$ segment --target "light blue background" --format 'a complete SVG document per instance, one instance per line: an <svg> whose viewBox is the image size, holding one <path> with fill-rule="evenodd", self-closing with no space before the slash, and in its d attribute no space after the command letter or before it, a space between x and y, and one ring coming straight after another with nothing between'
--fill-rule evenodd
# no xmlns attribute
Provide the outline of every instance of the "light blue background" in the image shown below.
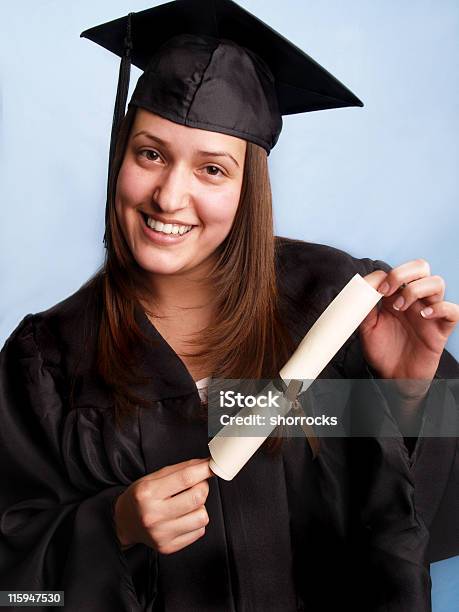
<svg viewBox="0 0 459 612"><path fill-rule="evenodd" d="M328 0L303 2L291 0L240 0L240 4L286 36L331 72L364 101L366 107L331 110L284 118L284 130L270 157L277 234L333 245L360 257L380 258L395 266L417 257L428 259L433 274L440 274L447 284L446 300L459 302L459 172L459 3L455 0ZM102 262L103 218L108 144L119 63L109 52L78 36L83 29L159 3L121 0L32 0L3 4L0 35L2 97L1 101L0 346L25 314L45 309L75 291ZM456 611L459 597L459 557L432 565L434 612ZM457 330L449 340L447 348L459 358L459 334ZM140 72L132 69L131 91Z"/></svg>

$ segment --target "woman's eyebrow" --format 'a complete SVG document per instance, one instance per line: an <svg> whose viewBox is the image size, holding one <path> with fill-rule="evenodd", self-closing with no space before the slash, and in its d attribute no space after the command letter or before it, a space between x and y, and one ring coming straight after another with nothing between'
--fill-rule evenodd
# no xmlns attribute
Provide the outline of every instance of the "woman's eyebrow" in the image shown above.
<svg viewBox="0 0 459 612"><path fill-rule="evenodd" d="M200 150L195 153L201 156L226 157L233 161L236 166L239 167L237 160L233 156L226 152L220 151L208 151ZM144 130L141 130L134 135L133 138L140 136L144 136L154 141L163 146L167 147L169 144L168 142Z"/></svg>
<svg viewBox="0 0 459 612"><path fill-rule="evenodd" d="M155 141L164 146L168 146L168 143L160 138L144 130L141 130L134 135L133 138L135 138L139 136L144 136L150 139Z"/></svg>
<svg viewBox="0 0 459 612"><path fill-rule="evenodd" d="M214 151L204 151L200 150L196 153L201 156L220 157L226 157L232 160L237 167L239 167L239 165L235 158L233 156L226 152Z"/></svg>

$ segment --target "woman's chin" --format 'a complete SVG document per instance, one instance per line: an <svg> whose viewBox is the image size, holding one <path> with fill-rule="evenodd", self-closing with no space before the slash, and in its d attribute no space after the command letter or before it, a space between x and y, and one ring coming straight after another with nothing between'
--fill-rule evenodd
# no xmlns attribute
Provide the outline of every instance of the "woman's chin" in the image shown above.
<svg viewBox="0 0 459 612"><path fill-rule="evenodd" d="M185 264L183 261L176 259L172 261L170 260L174 258L169 257L169 261L161 261L161 257L156 257L154 261L151 260L151 258L136 258L138 265L146 272L152 274L173 274L178 272L182 270Z"/></svg>
<svg viewBox="0 0 459 612"><path fill-rule="evenodd" d="M173 274L188 271L195 270L203 264L208 260L210 253L204 252L196 252L196 249L164 249L149 245L145 248L136 243L135 248L131 250L137 263L145 272L153 274Z"/></svg>

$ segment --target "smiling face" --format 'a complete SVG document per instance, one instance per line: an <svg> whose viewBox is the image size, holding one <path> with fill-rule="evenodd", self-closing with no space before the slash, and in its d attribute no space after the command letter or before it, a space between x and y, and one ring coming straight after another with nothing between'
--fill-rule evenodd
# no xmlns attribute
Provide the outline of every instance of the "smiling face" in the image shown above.
<svg viewBox="0 0 459 612"><path fill-rule="evenodd" d="M138 109L131 131L118 177L115 202L117 216L124 236L133 256L141 268L148 272L158 274L205 273L206 264L229 233L238 207L242 184L246 146L246 141L229 135L179 125L143 109Z"/></svg>

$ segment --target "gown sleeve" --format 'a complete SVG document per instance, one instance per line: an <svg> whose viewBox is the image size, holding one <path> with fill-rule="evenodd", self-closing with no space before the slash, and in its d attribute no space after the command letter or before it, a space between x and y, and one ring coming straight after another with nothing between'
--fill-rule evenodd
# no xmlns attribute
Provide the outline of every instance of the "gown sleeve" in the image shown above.
<svg viewBox="0 0 459 612"><path fill-rule="evenodd" d="M376 375L365 361L357 330L350 338L324 378L322 390L305 398L306 410L318 413L328 406L338 407L338 413L358 421L384 425L381 436L321 437L318 454L313 461L324 503L320 513L316 511L318 526L323 520L341 535L343 549L332 547L326 560L322 555L322 548L327 546L327 538L322 536L324 529L320 529L320 544L312 562L308 553L311 543L302 533L310 533L298 517L294 520L301 526L295 532L298 573L303 577L298 582L304 601L309 604L316 595L312 593L308 578L318 562L325 570L340 576L335 584L341 596L324 589L320 596L325 602L329 597L336 609L340 596L354 611L377 612L431 612L431 583L429 562L459 554L458 469L457 437L434 437L428 427L444 415L449 421L450 432L457 430L459 366L445 349L432 386L424 404L424 414L418 438L403 438L388 400L378 383ZM361 275L377 269L391 270L390 266L383 261L363 260ZM305 500L295 517L304 516L311 501ZM331 378L346 379L332 383Z"/></svg>
<svg viewBox="0 0 459 612"><path fill-rule="evenodd" d="M438 367L428 393L421 406L422 418L417 436L403 438L404 444L408 451L408 462L414 485L414 495L416 509L429 531L430 535L427 556L429 563L459 555L459 362L445 349L442 353ZM357 333L347 355L347 363L352 362L354 370L352 377L359 378L355 371L355 364L363 364L362 377L371 379L377 384L377 375L364 360ZM380 260L365 260L370 262L371 271L381 269L387 272L392 268L389 264ZM389 409L384 390L379 396Z"/></svg>
<svg viewBox="0 0 459 612"><path fill-rule="evenodd" d="M58 366L47 362L35 339L34 316L28 314L5 344L0 357L0 475L0 590L64 590L66 612L136 611L140 609L126 559L117 539L113 518L113 505L116 497L127 488L125 483L113 482L98 490L83 481L74 484L69 475L72 461L77 461L65 447L65 395Z"/></svg>

